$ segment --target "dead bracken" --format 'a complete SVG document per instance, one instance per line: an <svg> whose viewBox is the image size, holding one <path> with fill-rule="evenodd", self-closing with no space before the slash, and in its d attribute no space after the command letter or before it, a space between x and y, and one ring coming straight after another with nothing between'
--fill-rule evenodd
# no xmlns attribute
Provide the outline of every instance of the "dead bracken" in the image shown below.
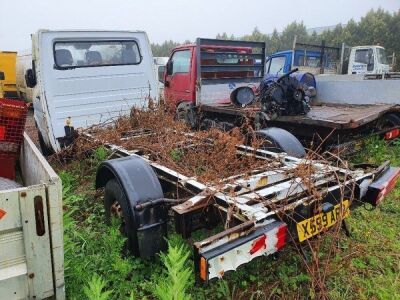
<svg viewBox="0 0 400 300"><path fill-rule="evenodd" d="M167 112L162 107L158 107L153 109L143 110L132 109L130 116L123 116L111 123L93 127L86 131L95 137L96 141L88 141L82 137L77 139L74 146L75 155L80 155L99 145L109 143L120 146L128 150L137 150L146 155L153 161L160 163L189 177L194 177L203 182L211 182L215 183L225 178L245 173L258 168L265 168L266 162L250 156L237 155L236 149L237 145L245 143L245 137L240 127L228 132L223 132L218 129L212 129L205 131L192 131L182 122L176 121L173 115ZM277 166L271 165L271 169Z"/></svg>

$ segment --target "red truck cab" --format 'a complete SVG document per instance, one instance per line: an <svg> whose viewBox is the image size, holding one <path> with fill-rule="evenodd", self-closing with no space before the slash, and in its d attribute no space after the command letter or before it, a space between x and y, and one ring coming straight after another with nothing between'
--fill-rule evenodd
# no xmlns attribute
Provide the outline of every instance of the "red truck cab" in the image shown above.
<svg viewBox="0 0 400 300"><path fill-rule="evenodd" d="M197 70L196 65L196 47L192 44L175 47L172 51L168 61L166 71L164 75L164 97L165 101L176 106L182 101L189 102L195 102L195 92L196 74Z"/></svg>
<svg viewBox="0 0 400 300"><path fill-rule="evenodd" d="M234 80L254 77L254 71L252 67L254 64L254 59L251 47L215 45L209 45L190 44L179 46L173 49L169 58L164 76L164 98L167 104L177 107L180 103L185 102L192 103L195 105L201 104L196 99L200 83L205 80L215 80L214 89L213 93L218 98L212 99L218 103L230 103L230 91L236 87ZM197 55L200 48L201 56ZM200 62L201 74L198 66Z"/></svg>

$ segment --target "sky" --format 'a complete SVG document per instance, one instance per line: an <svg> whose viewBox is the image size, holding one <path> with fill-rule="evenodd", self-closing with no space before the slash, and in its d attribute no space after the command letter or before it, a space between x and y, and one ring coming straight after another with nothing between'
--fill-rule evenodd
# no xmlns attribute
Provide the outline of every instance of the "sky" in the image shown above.
<svg viewBox="0 0 400 300"><path fill-rule="evenodd" d="M179 42L187 40L194 40L198 37L213 38L219 33L225 32L239 36L251 33L256 26L264 33L271 33L275 28L281 32L291 21L303 21L307 28L335 25L339 23L345 24L352 18L357 21L371 9L376 9L380 7L391 12L400 10L400 0L297 0L293 1L245 0L139 0L0 0L0 50L21 50L31 48L30 34L41 28L53 30L60 29L97 29L120 30L142 30L146 31L151 42L160 43L169 39Z"/></svg>

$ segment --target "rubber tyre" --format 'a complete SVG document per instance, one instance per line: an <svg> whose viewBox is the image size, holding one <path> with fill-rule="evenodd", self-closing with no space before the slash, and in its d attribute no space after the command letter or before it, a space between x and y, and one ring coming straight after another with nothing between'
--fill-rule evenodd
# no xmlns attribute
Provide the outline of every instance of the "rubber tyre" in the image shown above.
<svg viewBox="0 0 400 300"><path fill-rule="evenodd" d="M381 129L393 127L398 126L400 125L400 116L396 114L392 113L390 113L386 115L378 122L378 126L381 125L382 125Z"/></svg>
<svg viewBox="0 0 400 300"><path fill-rule="evenodd" d="M135 249L134 245L137 244L136 232L132 232L129 228L136 228L129 225L130 224L134 224L134 220L130 217L127 199L122 188L116 179L111 179L106 183L104 191L105 222L109 225L111 224L111 207L116 201L121 206L123 219L120 230L122 235L127 238L123 246L122 253L126 254L134 251L130 249ZM132 253L134 255L138 257L139 253Z"/></svg>
<svg viewBox="0 0 400 300"><path fill-rule="evenodd" d="M267 142L263 145L262 149L273 152L279 153L284 152L291 156L298 158L302 158L306 156L306 153L304 148L298 139L293 135L289 132L283 129L279 128L273 127L257 131L256 132L256 136L265 140Z"/></svg>
<svg viewBox="0 0 400 300"><path fill-rule="evenodd" d="M38 138L41 151L44 156L49 156L55 153L54 152L54 151L48 147L44 141L44 140L41 134L40 130L37 130Z"/></svg>

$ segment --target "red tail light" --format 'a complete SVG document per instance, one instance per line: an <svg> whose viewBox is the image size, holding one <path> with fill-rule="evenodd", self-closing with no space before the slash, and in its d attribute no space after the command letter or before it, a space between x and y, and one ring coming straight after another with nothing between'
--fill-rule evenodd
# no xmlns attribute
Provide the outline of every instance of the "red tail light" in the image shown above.
<svg viewBox="0 0 400 300"><path fill-rule="evenodd" d="M387 140L391 140L396 138L399 137L400 133L400 129L396 129L398 128L391 130L385 133L384 139L385 138Z"/></svg>

